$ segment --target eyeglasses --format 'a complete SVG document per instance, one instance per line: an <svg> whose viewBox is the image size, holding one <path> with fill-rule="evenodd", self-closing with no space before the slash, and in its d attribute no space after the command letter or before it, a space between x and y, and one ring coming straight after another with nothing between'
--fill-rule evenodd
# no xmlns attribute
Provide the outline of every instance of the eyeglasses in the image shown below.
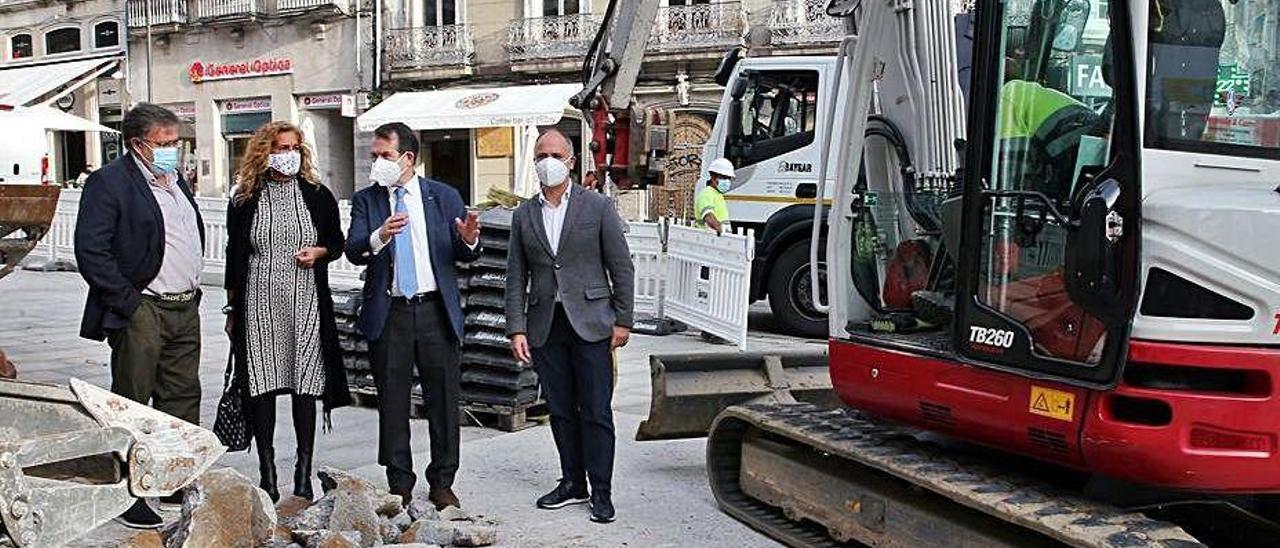
<svg viewBox="0 0 1280 548"><path fill-rule="evenodd" d="M146 139L137 139L141 142L145 144L150 148L165 148L174 147L179 145L181 141L181 138L162 143L158 143L150 141Z"/></svg>

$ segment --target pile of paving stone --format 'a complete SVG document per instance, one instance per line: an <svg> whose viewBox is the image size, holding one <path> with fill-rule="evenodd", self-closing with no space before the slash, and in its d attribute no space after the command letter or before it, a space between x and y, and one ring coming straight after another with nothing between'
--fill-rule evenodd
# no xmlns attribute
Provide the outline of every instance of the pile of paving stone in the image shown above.
<svg viewBox="0 0 1280 548"><path fill-rule="evenodd" d="M497 539L496 524L468 515L454 506L438 512L425 498L414 500L406 509L400 497L375 487L370 482L341 470L323 467L318 474L325 494L313 503L292 496L273 506L265 493L246 477L231 469L219 469L208 472L187 488L181 517L158 534L159 542L136 543L128 546L161 545L167 548L233 547L238 548L268 547L273 548L363 548L377 546L412 548L441 547L479 547L492 545Z"/></svg>
<svg viewBox="0 0 1280 548"><path fill-rule="evenodd" d="M344 367L347 373L349 387L353 392L366 392L373 395L375 389L375 385L368 353L368 343L358 331L356 327L362 299L361 289L348 289L346 290L333 290L332 295L340 347L343 355Z"/></svg>
<svg viewBox="0 0 1280 548"><path fill-rule="evenodd" d="M538 400L537 375L529 366L514 359L506 336L505 291L507 283L507 258L513 211L505 208L495 208L480 214L482 254L478 260L460 266L465 308L465 337L462 349L462 401L475 407L486 406L493 411L510 414L532 405Z"/></svg>

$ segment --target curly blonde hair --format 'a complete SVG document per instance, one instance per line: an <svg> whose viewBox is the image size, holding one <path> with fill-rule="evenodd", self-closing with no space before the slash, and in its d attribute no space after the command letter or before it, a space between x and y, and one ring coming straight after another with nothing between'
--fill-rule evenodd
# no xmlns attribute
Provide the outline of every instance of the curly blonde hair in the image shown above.
<svg viewBox="0 0 1280 548"><path fill-rule="evenodd" d="M240 166L236 174L238 189L234 198L239 203L258 193L261 180L266 176L269 155L271 154L275 140L281 133L292 133L296 135L300 144L300 168L298 174L298 179L314 185L320 185L319 176L314 164L312 152L306 144L304 135L300 128L289 122L275 121L266 124L257 130L250 139L241 160Z"/></svg>

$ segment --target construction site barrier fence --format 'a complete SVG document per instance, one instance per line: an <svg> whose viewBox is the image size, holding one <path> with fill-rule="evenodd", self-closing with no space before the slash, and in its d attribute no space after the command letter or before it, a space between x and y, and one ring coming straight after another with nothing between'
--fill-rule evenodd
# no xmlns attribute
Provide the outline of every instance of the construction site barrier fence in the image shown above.
<svg viewBox="0 0 1280 548"><path fill-rule="evenodd" d="M751 269L754 252L753 232L716 234L710 230L675 223L664 219L657 222L628 222L627 240L636 270L635 309L636 314L659 319L670 318L730 341L745 350ZM50 231L30 256L34 258L45 257L50 265L74 265L74 235L81 194L78 190L64 189ZM200 197L196 199L205 227L204 277L205 283L219 283L226 269L227 199ZM362 268L348 262L344 257L330 263L330 283L337 288L360 287ZM339 201L340 216L344 233L350 226L350 202Z"/></svg>

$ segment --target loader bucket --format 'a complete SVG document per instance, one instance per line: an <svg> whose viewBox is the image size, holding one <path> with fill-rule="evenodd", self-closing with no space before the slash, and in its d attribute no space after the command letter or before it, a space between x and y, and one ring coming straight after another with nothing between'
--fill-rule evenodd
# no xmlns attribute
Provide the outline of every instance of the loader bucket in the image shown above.
<svg viewBox="0 0 1280 548"><path fill-rule="evenodd" d="M11 511L0 513L0 546L61 546L121 514L140 497L164 496L182 488L208 469L226 450L212 432L73 378L69 387L0 379L0 504Z"/></svg>
<svg viewBox="0 0 1280 548"><path fill-rule="evenodd" d="M705 437L715 417L726 408L754 400L782 402L795 401L809 402L826 408L839 404L829 376L827 353L823 351L803 353L727 353L680 355L651 355L652 395L649 417L640 424L636 439L642 441Z"/></svg>
<svg viewBox="0 0 1280 548"><path fill-rule="evenodd" d="M60 187L31 185L0 185L0 279L14 270L18 264L35 246L40 239L49 229L55 213L60 193Z"/></svg>

